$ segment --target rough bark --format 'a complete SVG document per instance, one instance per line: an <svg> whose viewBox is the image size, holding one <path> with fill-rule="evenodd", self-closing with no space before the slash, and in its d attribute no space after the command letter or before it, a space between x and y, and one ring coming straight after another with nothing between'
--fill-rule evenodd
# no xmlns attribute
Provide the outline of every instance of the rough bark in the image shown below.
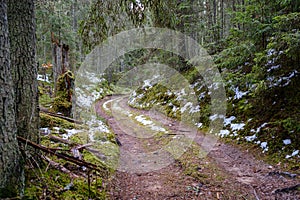
<svg viewBox="0 0 300 200"><path fill-rule="evenodd" d="M23 180L22 165L20 161L20 155L17 141L16 136L17 128L16 130L14 107L14 101L13 86L11 74L9 55L9 41L8 32L7 9L6 0L0 0L0 86L0 153L0 198L6 198L18 196L22 187Z"/></svg>
<svg viewBox="0 0 300 200"><path fill-rule="evenodd" d="M37 77L37 66L35 58L36 40L35 29L34 0L8 0L8 16L10 37L11 49L11 64L12 68L15 98L16 121L17 125L17 134L21 136L36 142L39 142L38 127L38 122L39 118L38 111L38 94L37 90L38 86Z"/></svg>
<svg viewBox="0 0 300 200"><path fill-rule="evenodd" d="M51 34L52 46L53 50L52 48L53 65L53 74L54 86L55 96L57 96L57 91L58 87L57 82L60 76L70 69L69 62L69 46L65 44L62 43L59 39L55 38L55 36L53 32Z"/></svg>

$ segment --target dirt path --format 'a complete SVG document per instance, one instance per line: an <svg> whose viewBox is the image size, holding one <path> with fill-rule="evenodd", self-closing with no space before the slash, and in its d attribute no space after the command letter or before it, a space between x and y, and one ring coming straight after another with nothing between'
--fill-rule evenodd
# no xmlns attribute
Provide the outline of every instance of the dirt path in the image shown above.
<svg viewBox="0 0 300 200"><path fill-rule="evenodd" d="M205 199L300 199L300 192L295 190L279 191L281 189L290 187L300 183L299 176L292 178L288 174L276 173L281 170L275 166L271 166L261 161L256 159L249 153L227 144L219 142L213 148L208 155L203 158L199 157L199 152L198 148L202 145L204 134L177 121L168 118L156 112L150 111L143 111L130 108L127 104L127 98L120 96L114 96L98 102L96 110L99 115L105 118L112 129L122 144L120 148L120 166L108 187L112 199ZM166 150L158 151L165 148L171 141L178 139L180 142L180 135L191 135L195 134L194 142L199 145L189 144L189 149L179 158L174 150ZM160 127L160 131L153 131ZM149 126L154 129L149 131ZM160 133L159 137L155 136ZM140 120L141 117L145 119Z"/></svg>

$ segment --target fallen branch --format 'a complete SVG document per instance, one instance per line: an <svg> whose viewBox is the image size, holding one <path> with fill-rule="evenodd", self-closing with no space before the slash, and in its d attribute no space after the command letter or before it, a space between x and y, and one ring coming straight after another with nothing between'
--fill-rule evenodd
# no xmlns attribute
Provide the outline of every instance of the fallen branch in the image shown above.
<svg viewBox="0 0 300 200"><path fill-rule="evenodd" d="M59 142L70 145L77 145L72 142L68 140L55 136L50 134L51 135L47 135L47 138L48 136L50 140L57 142Z"/></svg>
<svg viewBox="0 0 300 200"><path fill-rule="evenodd" d="M93 146L93 144L92 143L88 143L86 144L80 145L76 147L79 151L80 150L87 147Z"/></svg>
<svg viewBox="0 0 300 200"><path fill-rule="evenodd" d="M291 178L296 178L297 176L297 174L293 174L288 172L282 172L276 171L274 172L269 172L268 175L270 176L274 175L285 176Z"/></svg>
<svg viewBox="0 0 300 200"><path fill-rule="evenodd" d="M56 162L45 156L42 156L42 158L46 160L51 166L61 171L61 172L69 174L71 178L79 178L79 176L73 173L69 170L60 164Z"/></svg>
<svg viewBox="0 0 300 200"><path fill-rule="evenodd" d="M40 108L40 112L44 113L51 116L60 118L73 123L78 124L83 124L83 122L77 120L72 118L67 117L63 115L51 112L45 108L41 107Z"/></svg>
<svg viewBox="0 0 300 200"><path fill-rule="evenodd" d="M287 193L291 191L299 191L300 189L300 184L297 184L297 185L285 188L275 190L275 193L279 193L284 192L282 193Z"/></svg>
<svg viewBox="0 0 300 200"><path fill-rule="evenodd" d="M18 141L19 141L34 148L38 149L42 151L56 156L59 158L69 161L82 167L83 166L96 171L101 172L105 172L106 170L105 168L101 166L101 167L96 165L82 160L78 160L78 159L72 156L62 153L57 152L50 149L42 145L37 144L31 141L19 136L17 136Z"/></svg>

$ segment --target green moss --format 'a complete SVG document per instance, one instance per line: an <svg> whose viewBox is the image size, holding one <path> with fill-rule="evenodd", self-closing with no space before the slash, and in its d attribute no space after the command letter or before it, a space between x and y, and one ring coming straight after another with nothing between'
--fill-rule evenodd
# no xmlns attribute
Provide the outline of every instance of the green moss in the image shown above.
<svg viewBox="0 0 300 200"><path fill-rule="evenodd" d="M74 75L71 71L67 71L58 78L56 92L56 96L53 102L53 104L51 110L54 112L60 112L67 116L70 116L72 108L72 97L73 93L74 81L75 80Z"/></svg>
<svg viewBox="0 0 300 200"><path fill-rule="evenodd" d="M27 175L27 179L24 197L23 199L49 199L53 200L58 199L68 199L77 200L90 198L91 199L106 199L106 194L102 187L102 179L94 174L91 175L91 184L89 189L88 182L86 178L78 178L73 180L66 174L54 169L49 168L46 172L44 168L40 170L43 171L43 174L36 174L37 169L28 169ZM69 189L65 189L68 185L71 186Z"/></svg>
<svg viewBox="0 0 300 200"><path fill-rule="evenodd" d="M51 128L55 127L59 127L67 129L70 129L75 127L75 124L67 121L60 118L51 116L43 113L40 113L40 126L43 127L47 127Z"/></svg>

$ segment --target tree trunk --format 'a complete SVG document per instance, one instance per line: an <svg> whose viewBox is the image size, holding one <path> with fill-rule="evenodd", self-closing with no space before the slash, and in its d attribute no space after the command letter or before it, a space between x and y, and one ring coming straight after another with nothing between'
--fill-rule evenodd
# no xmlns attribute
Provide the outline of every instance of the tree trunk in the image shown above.
<svg viewBox="0 0 300 200"><path fill-rule="evenodd" d="M55 38L54 33L51 33L52 42L53 48L53 74L54 86L55 96L57 96L57 83L59 76L70 70L69 59L69 46L65 44L62 44L61 41Z"/></svg>
<svg viewBox="0 0 300 200"><path fill-rule="evenodd" d="M7 9L6 0L0 0L0 69L0 136L0 198L8 198L18 196L22 190L23 183L23 179L22 166L20 159L20 155L17 141L16 136L17 131L15 121L14 104L14 100L13 85L10 66L9 53L8 21L7 20Z"/></svg>
<svg viewBox="0 0 300 200"><path fill-rule="evenodd" d="M8 0L8 15L11 50L11 63L15 96L16 121L17 127L17 133L18 135L38 143L39 141L38 123L39 119L38 110L38 93L37 70L37 66L35 58L36 40L35 29L36 31L35 23L34 4L34 0Z"/></svg>

